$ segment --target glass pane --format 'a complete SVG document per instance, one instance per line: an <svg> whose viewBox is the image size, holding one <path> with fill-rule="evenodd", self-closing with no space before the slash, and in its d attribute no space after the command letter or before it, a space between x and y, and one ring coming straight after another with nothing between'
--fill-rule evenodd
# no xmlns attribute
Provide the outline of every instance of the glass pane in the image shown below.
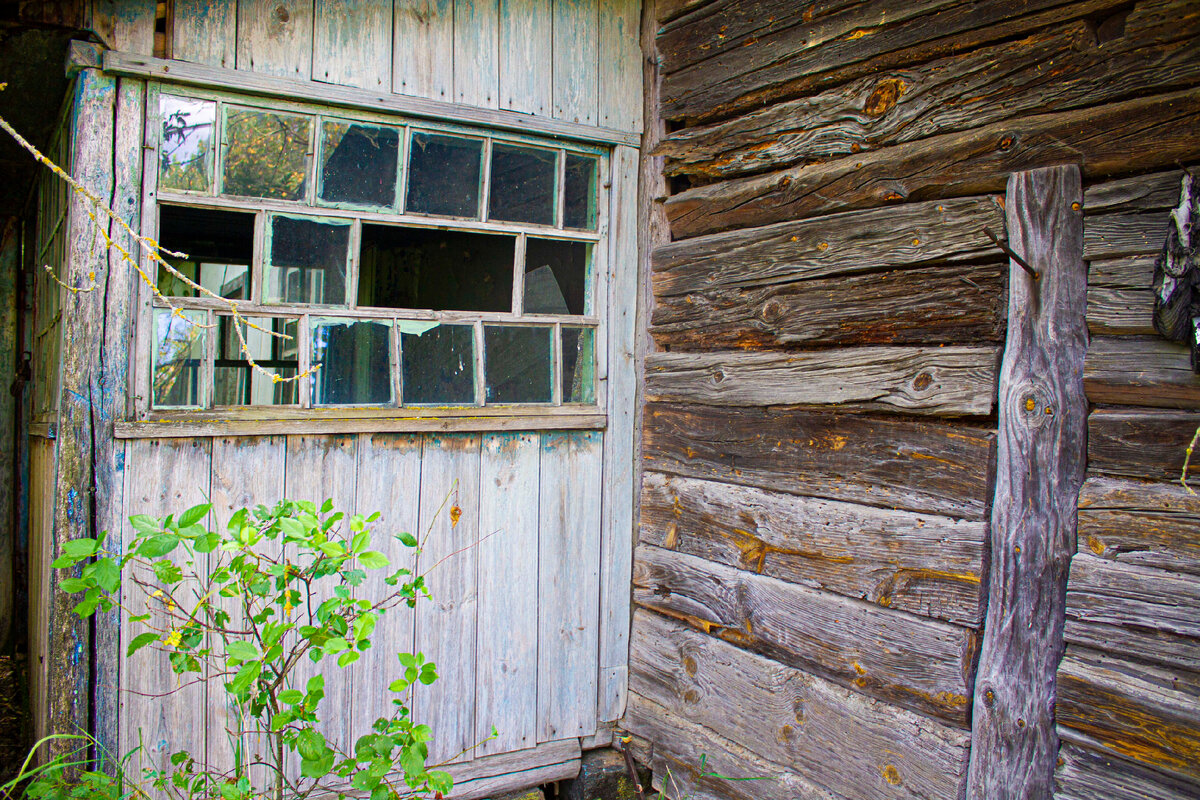
<svg viewBox="0 0 1200 800"><path fill-rule="evenodd" d="M155 407L196 407L202 405L201 384L202 367L205 356L205 311L177 311L170 309L155 309L155 339L152 360L152 402Z"/></svg>
<svg viewBox="0 0 1200 800"><path fill-rule="evenodd" d="M302 116L244 109L230 109L226 116L223 185L223 194L291 200L303 199L305 194L311 119Z"/></svg>
<svg viewBox="0 0 1200 800"><path fill-rule="evenodd" d="M489 219L494 220L551 225L555 223L556 152L495 143L492 150L490 178Z"/></svg>
<svg viewBox="0 0 1200 800"><path fill-rule="evenodd" d="M350 228L350 223L316 221L311 219L273 215L271 219L269 263L264 269L265 302L340 304L346 303L346 277Z"/></svg>
<svg viewBox="0 0 1200 800"><path fill-rule="evenodd" d="M443 324L428 322L401 321L399 325L401 337L402 387L405 404L469 405L475 402L474 338L472 326Z"/></svg>
<svg viewBox="0 0 1200 800"><path fill-rule="evenodd" d="M199 284L220 297L241 300L250 298L249 270L253 255L254 231L254 215L250 213L178 207L165 205L159 207L159 242L167 249L187 254L186 260L167 256L165 260L192 281ZM196 297L202 294L183 280L160 266L158 272L158 289L165 296Z"/></svg>
<svg viewBox="0 0 1200 800"><path fill-rule="evenodd" d="M296 377L299 370L298 347L298 319L292 318L247 317L239 324L231 317L221 315L218 319L218 333L214 378L214 406L291 405L298 403L298 383L294 380L277 381L250 366L242 350L243 343L237 334L237 328L241 329L247 351L258 365L284 379Z"/></svg>
<svg viewBox="0 0 1200 800"><path fill-rule="evenodd" d="M564 181L564 227L595 230L596 226L596 204L597 200L596 181L598 158L568 153L566 157Z"/></svg>
<svg viewBox="0 0 1200 800"><path fill-rule="evenodd" d="M216 110L216 102L164 95L159 100L161 127L159 188L168 190L209 191L212 180L213 144Z"/></svg>
<svg viewBox="0 0 1200 800"><path fill-rule="evenodd" d="M314 320L312 334L312 362L321 366L311 378L313 405L344 405L389 404L393 402L393 384L391 370L391 321Z"/></svg>
<svg viewBox="0 0 1200 800"><path fill-rule="evenodd" d="M587 313L587 295L591 247L589 243L557 240L537 239L527 238L524 292L524 313L533 313L581 315Z"/></svg>
<svg viewBox="0 0 1200 800"><path fill-rule="evenodd" d="M515 236L434 230L363 224L357 305L372 307L475 311L511 311Z"/></svg>
<svg viewBox="0 0 1200 800"><path fill-rule="evenodd" d="M486 398L488 403L543 403L552 401L552 354L551 341L552 329L543 327L484 326Z"/></svg>
<svg viewBox="0 0 1200 800"><path fill-rule="evenodd" d="M479 140L414 132L411 143L406 208L408 212L460 217L477 217L479 209L480 175L483 141Z"/></svg>
<svg viewBox="0 0 1200 800"><path fill-rule="evenodd" d="M320 199L332 203L347 203L377 206L390 206L394 205L400 131L395 128L327 121L323 124Z"/></svg>
<svg viewBox="0 0 1200 800"><path fill-rule="evenodd" d="M594 345L594 328L573 328L564 326L561 330L562 376L561 394L563 403L595 403L594 372L595 368Z"/></svg>

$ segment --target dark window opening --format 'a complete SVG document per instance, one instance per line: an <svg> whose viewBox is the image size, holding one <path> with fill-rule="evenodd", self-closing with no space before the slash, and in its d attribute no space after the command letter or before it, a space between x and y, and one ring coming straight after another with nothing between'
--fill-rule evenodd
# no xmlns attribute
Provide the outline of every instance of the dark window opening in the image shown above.
<svg viewBox="0 0 1200 800"><path fill-rule="evenodd" d="M323 158L320 191L320 198L327 202L340 202L376 206L390 206L394 203L400 133L398 129L345 123L326 122L323 131Z"/></svg>
<svg viewBox="0 0 1200 800"><path fill-rule="evenodd" d="M582 315L586 313L586 302L590 248L588 243L557 240L527 238L526 249L524 289L524 313Z"/></svg>
<svg viewBox="0 0 1200 800"><path fill-rule="evenodd" d="M598 160L590 157L567 153L564 174L564 227L582 229L595 230L597 222L596 216L597 204L596 180Z"/></svg>
<svg viewBox="0 0 1200 800"><path fill-rule="evenodd" d="M313 405L388 404L393 400L391 372L391 323L370 320L314 322L312 337L312 363L320 366L311 378Z"/></svg>
<svg viewBox="0 0 1200 800"><path fill-rule="evenodd" d="M484 326L486 397L488 403L544 403L552 401L552 364L551 327Z"/></svg>
<svg viewBox="0 0 1200 800"><path fill-rule="evenodd" d="M167 256L165 260L180 272L220 297L241 300L249 298L249 270L253 257L254 233L254 214L241 212L162 205L159 209L159 242L166 249L187 254L186 260ZM201 293L160 266L157 287L165 296L196 297Z"/></svg>
<svg viewBox="0 0 1200 800"><path fill-rule="evenodd" d="M522 223L553 225L555 221L555 187L557 179L557 154L551 151L503 145L495 143L492 150L490 178L489 219Z"/></svg>
<svg viewBox="0 0 1200 800"><path fill-rule="evenodd" d="M473 326L466 325L440 324L404 321L399 323L401 335L402 391L404 404L464 405L475 403L475 355Z"/></svg>
<svg viewBox="0 0 1200 800"><path fill-rule="evenodd" d="M266 271L266 298L267 302L342 304L346 302L346 280L350 225L346 223L332 223L278 215L272 218L270 257L270 266Z"/></svg>
<svg viewBox="0 0 1200 800"><path fill-rule="evenodd" d="M479 210L482 154L483 141L479 140L414 132L410 152L408 188L406 208L408 212L460 217L477 218Z"/></svg>

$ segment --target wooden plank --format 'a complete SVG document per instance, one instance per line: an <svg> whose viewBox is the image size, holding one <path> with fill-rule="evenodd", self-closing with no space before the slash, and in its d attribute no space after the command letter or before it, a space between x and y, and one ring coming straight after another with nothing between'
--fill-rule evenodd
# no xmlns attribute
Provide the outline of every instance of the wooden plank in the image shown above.
<svg viewBox="0 0 1200 800"><path fill-rule="evenodd" d="M924 421L768 408L720 408L648 403L643 434L644 468L662 472L874 505L981 519L987 507L988 475L994 437L989 431Z"/></svg>
<svg viewBox="0 0 1200 800"><path fill-rule="evenodd" d="M1193 790L1200 777L1200 731L1194 723L1200 716L1200 688L1195 675L1175 670L1166 670L1076 648L1069 648L1059 670L1057 709L1059 724L1080 734L1078 739L1095 749L1129 759L1137 763L1191 782Z"/></svg>
<svg viewBox="0 0 1200 800"><path fill-rule="evenodd" d="M569 738L535 745L519 750L498 754L478 757L472 760L448 765L445 769L453 776L456 785L465 782L519 771L523 769L536 769L578 759L582 756L578 738Z"/></svg>
<svg viewBox="0 0 1200 800"><path fill-rule="evenodd" d="M1088 468L1100 473L1155 480L1179 480L1186 456L1186 449L1200 424L1200 414L1180 411L1097 409L1088 418ZM1200 462L1194 459L1189 465L1188 478L1200 476Z"/></svg>
<svg viewBox="0 0 1200 800"><path fill-rule="evenodd" d="M1084 188L1084 215L1159 211L1178 206L1183 172L1180 168L1166 171L1125 177L1093 184Z"/></svg>
<svg viewBox="0 0 1200 800"><path fill-rule="evenodd" d="M486 435L482 441L479 491L478 606L475 695L475 739L484 742L477 752L480 756L524 749L536 745L538 621L539 595L534 589L539 578L538 533L540 438L536 433ZM489 740L494 727L499 736Z"/></svg>
<svg viewBox="0 0 1200 800"><path fill-rule="evenodd" d="M453 800L474 800L499 796L516 792L521 793L536 787L574 778L579 774L582 762L579 758L564 762L474 779L456 783L447 797Z"/></svg>
<svg viewBox="0 0 1200 800"><path fill-rule="evenodd" d="M537 735L539 741L594 734L597 729L601 527L602 436L594 432L542 433L540 447L538 595L550 602L539 602L538 637Z"/></svg>
<svg viewBox="0 0 1200 800"><path fill-rule="evenodd" d="M367 414L339 416L293 417L222 419L217 416L203 417L199 415L163 416L158 419L118 422L114 426L117 438L185 438L214 436L301 434L402 433L452 433L502 431L525 431L579 429L584 430L603 429L608 421L605 415L592 412L537 414L533 415L480 413L480 409L469 409L471 416L436 416L389 409L390 417Z"/></svg>
<svg viewBox="0 0 1200 800"><path fill-rule="evenodd" d="M446 101L453 98L453 0L396 0L393 11L394 29L392 44L393 71L392 90L396 93Z"/></svg>
<svg viewBox="0 0 1200 800"><path fill-rule="evenodd" d="M1036 281L1013 263L1010 269L1009 326L999 388L999 425L995 497L992 505L988 603L973 704L971 767L968 782L968 800L1045 796L1050 794L1058 744L1054 726L1054 673L1062 654L1063 590L1067 583L1067 564L1076 546L1075 510L1085 470L1087 405L1080 372L1087 345L1085 321L1087 273L1083 258L1082 186L1078 167L1068 166L1015 174L1010 178L1006 206L1010 244L1042 273Z"/></svg>
<svg viewBox="0 0 1200 800"><path fill-rule="evenodd" d="M643 59L639 41L640 5L636 0L599 0L598 66L599 108L597 122L603 126L631 131L642 131L642 69Z"/></svg>
<svg viewBox="0 0 1200 800"><path fill-rule="evenodd" d="M553 102L553 20L551 0L501 0L499 27L500 42L499 53L500 108L543 117L551 117Z"/></svg>
<svg viewBox="0 0 1200 800"><path fill-rule="evenodd" d="M1144 255L1157 255L1162 249L1167 235L1169 209L1149 212L1102 214L1088 217L1085 226L1085 258L1092 260Z"/></svg>
<svg viewBox="0 0 1200 800"><path fill-rule="evenodd" d="M1054 800L1090 800L1101 797L1111 800L1190 800L1195 797L1195 785L1162 774L1113 755L1095 751L1066 741L1071 734L1070 729L1062 729L1063 743L1060 749Z"/></svg>
<svg viewBox="0 0 1200 800"><path fill-rule="evenodd" d="M15 430L18 412L16 374L19 330L17 285L21 266L21 226L18 217L0 219L0 384L6 383L14 389L6 394L0 392L0 420L8 430ZM19 523L14 512L18 507L22 481L16 438L10 435L0 439L0 554L0 651L11 652L11 636L16 615L16 585L14 569Z"/></svg>
<svg viewBox="0 0 1200 800"><path fill-rule="evenodd" d="M1089 265L1088 306L1087 318L1089 330L1091 334L1148 335L1154 333L1152 322L1154 298L1151 288L1155 258L1150 256L1094 260ZM1088 220L1085 216L1085 232Z"/></svg>
<svg viewBox="0 0 1200 800"><path fill-rule="evenodd" d="M668 199L665 204L675 239L890 203L952 197L999 190L1012 172L1065 163L1080 163L1088 178L1159 168L1178 160L1194 157L1192 133L1200 122L1200 90L1193 89L1090 108L1032 116L1020 120L995 123L959 133L950 133L816 165L799 167L692 188Z"/></svg>
<svg viewBox="0 0 1200 800"><path fill-rule="evenodd" d="M499 19L499 0L475 0L469 3L461 2L455 3L453 28L454 44L453 77L455 103L490 108L499 108L500 88Z"/></svg>
<svg viewBox="0 0 1200 800"><path fill-rule="evenodd" d="M857 347L809 352L761 353L730 351L703 353L651 353L646 360L645 394L649 400L700 403L723 406L748 406L777 405L810 406L834 405L940 416L981 415L991 414L1000 352L997 347Z"/></svg>
<svg viewBox="0 0 1200 800"><path fill-rule="evenodd" d="M1081 490L1078 522L1079 552L1122 563L1200 575L1200 500L1177 483L1152 483L1115 479L1093 474L1088 477Z"/></svg>
<svg viewBox="0 0 1200 800"><path fill-rule="evenodd" d="M685 13L712 2L712 0L659 0L654 4L654 18L658 23L663 23L680 16Z"/></svg>
<svg viewBox="0 0 1200 800"><path fill-rule="evenodd" d="M742 650L640 609L634 615L631 691L662 706L675 715L709 729L768 760L819 778L821 784L845 797L957 798L966 767L968 734L917 714L872 700L808 674ZM730 709L744 709L749 713L730 713Z"/></svg>
<svg viewBox="0 0 1200 800"><path fill-rule="evenodd" d="M313 0L239 0L237 7L237 42L236 69L244 71L251 71L306 81L312 77L313 31Z"/></svg>
<svg viewBox="0 0 1200 800"><path fill-rule="evenodd" d="M237 3L214 3L209 0L175 0L172 22L172 39L171 56L175 59L233 69L236 63L237 31Z"/></svg>
<svg viewBox="0 0 1200 800"><path fill-rule="evenodd" d="M594 0L554 0L552 52L553 117L584 124L597 124L599 96L598 77L598 3Z"/></svg>
<svg viewBox="0 0 1200 800"><path fill-rule="evenodd" d="M93 0L91 4L91 28L109 48L132 54L153 55L155 48L156 0Z"/></svg>
<svg viewBox="0 0 1200 800"><path fill-rule="evenodd" d="M1098 337L1092 338L1084 366L1084 381L1088 398L1091 402L1129 405L1193 409L1200 406L1200 377L1192 370L1189 346L1167 341L1157 336L1135 337Z"/></svg>
<svg viewBox="0 0 1200 800"><path fill-rule="evenodd" d="M52 571L49 565L56 557L53 551L55 479L54 440L38 439L30 442L29 493L29 551L28 620L30 635L30 709L31 727L36 741L49 734L48 675L52 663L49 652L49 623Z"/></svg>
<svg viewBox="0 0 1200 800"><path fill-rule="evenodd" d="M312 80L382 92L391 91L392 37L392 0L316 0L314 10L313 57Z"/></svg>
<svg viewBox="0 0 1200 800"><path fill-rule="evenodd" d="M986 531L985 523L782 494L759 489L652 473L643 478L639 541L808 587L866 600L882 606L978 627L982 619L981 579Z"/></svg>
<svg viewBox="0 0 1200 800"><path fill-rule="evenodd" d="M417 604L415 644L438 666L439 681L416 692L413 702L414 720L434 725L434 737L429 750L430 763L455 760L462 754L469 760L477 743L474 704L463 699L475 697L475 680L477 621L477 571L479 527L480 436L471 435L431 435L424 440L418 519L423 551L418 555L418 568L425 576L433 599ZM461 516L455 524L451 510L461 508Z"/></svg>

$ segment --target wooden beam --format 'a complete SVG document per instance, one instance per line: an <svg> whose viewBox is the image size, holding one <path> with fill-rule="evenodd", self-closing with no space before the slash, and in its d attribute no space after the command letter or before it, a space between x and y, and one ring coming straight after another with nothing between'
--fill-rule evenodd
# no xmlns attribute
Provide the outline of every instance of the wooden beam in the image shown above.
<svg viewBox="0 0 1200 800"><path fill-rule="evenodd" d="M1091 402L1138 406L1194 409L1200 406L1200 377L1192 369L1189 345L1168 341L1156 335L1137 337L1095 337L1089 346L1084 367L1084 382L1088 398Z"/></svg>
<svg viewBox="0 0 1200 800"><path fill-rule="evenodd" d="M271 435L276 434L329 434L386 432L411 433L561 430L603 430L607 423L606 415L594 413L564 413L525 415L492 415L476 413L472 415L436 416L417 413L409 416L405 409L394 409L391 416L346 414L344 409L333 415L304 418L276 415L237 419L171 417L167 419L119 422L115 426L116 437L125 439Z"/></svg>
<svg viewBox="0 0 1200 800"><path fill-rule="evenodd" d="M1164 775L1156 770L1142 766L1108 752L1098 752L1070 741L1072 733L1069 729L1061 729L1063 741L1059 756L1060 764L1056 773L1056 788L1054 800L1145 800L1195 800L1195 784Z"/></svg>
<svg viewBox="0 0 1200 800"><path fill-rule="evenodd" d="M1155 256L1162 250L1167 234L1169 223L1168 219L1169 209L1151 211L1097 214L1086 218L1084 237L1084 256L1088 261L1122 257L1146 255Z"/></svg>
<svg viewBox="0 0 1200 800"><path fill-rule="evenodd" d="M16 584L14 577L15 554L22 549L18 544L18 521L13 513L18 506L14 493L19 493L22 484L16 437L19 391L3 392L3 386L15 386L19 348L18 281L21 271L21 225L18 217L0 218L0 432L0 504L0 652L12 652L10 639L16 614Z"/></svg>
<svg viewBox="0 0 1200 800"><path fill-rule="evenodd" d="M1154 483L1115 479L1091 473L1081 489L1079 504L1078 552L1126 564L1151 567L1200 576L1200 496L1190 494L1177 483Z"/></svg>
<svg viewBox="0 0 1200 800"><path fill-rule="evenodd" d="M991 555L988 606L973 706L972 751L967 797L972 800L1049 796L1058 746L1053 717L1055 671L1062 654L1063 598L1069 561L1075 550L1077 495L1084 476L1087 406L1080 375L1085 349L1086 267L1082 259L1082 186L1078 167L1066 166L1013 175L1009 182L1006 209L1010 245L1042 274L1036 281L1014 263L1010 268L1009 334L1000 378L998 452L991 529Z"/></svg>
<svg viewBox="0 0 1200 800"><path fill-rule="evenodd" d="M1178 205L1180 193L1180 183L1184 173L1181 169L1176 168L1167 171L1136 175L1092 184L1086 187L1084 192L1085 238L1086 243L1087 217L1099 214L1132 213L1168 210ZM1195 171L1200 165L1194 164L1189 168Z"/></svg>

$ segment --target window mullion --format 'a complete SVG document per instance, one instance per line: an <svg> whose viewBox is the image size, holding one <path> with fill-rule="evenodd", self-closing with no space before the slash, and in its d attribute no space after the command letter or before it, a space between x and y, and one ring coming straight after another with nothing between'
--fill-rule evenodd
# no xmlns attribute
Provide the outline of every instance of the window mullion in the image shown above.
<svg viewBox="0 0 1200 800"><path fill-rule="evenodd" d="M556 192L555 201L555 227L561 229L564 227L565 213L565 170L566 158L564 149L559 149L557 155L557 173L555 187Z"/></svg>
<svg viewBox="0 0 1200 800"><path fill-rule="evenodd" d="M300 374L304 375L310 371L312 362L311 351L310 315L304 314L299 317L297 328L297 336L299 340L297 346ZM301 408L311 408L311 391L312 375L307 375L299 379L298 401Z"/></svg>
<svg viewBox="0 0 1200 800"><path fill-rule="evenodd" d="M351 225L348 245L349 249L349 257L347 265L346 290L346 306L350 309L357 308L358 291L360 274L362 227L362 220L355 218Z"/></svg>
<svg viewBox="0 0 1200 800"><path fill-rule="evenodd" d="M488 221L489 217L491 186L491 168L493 140L489 137L484 140L480 173L481 187L479 194L480 200L480 207L476 218L482 221Z"/></svg>
<svg viewBox="0 0 1200 800"><path fill-rule="evenodd" d="M556 322L553 327L551 349L552 366L551 370L552 392L552 403L556 406L561 406L563 401L562 396L562 350L561 343L562 339L561 328L561 323Z"/></svg>
<svg viewBox="0 0 1200 800"><path fill-rule="evenodd" d="M475 404L481 406L486 405L486 394L485 390L486 384L484 372L485 365L484 352L483 320L476 320L473 325L475 341Z"/></svg>
<svg viewBox="0 0 1200 800"><path fill-rule="evenodd" d="M512 312L520 317L524 312L524 283L527 234L521 233L517 235L514 250L514 267Z"/></svg>

